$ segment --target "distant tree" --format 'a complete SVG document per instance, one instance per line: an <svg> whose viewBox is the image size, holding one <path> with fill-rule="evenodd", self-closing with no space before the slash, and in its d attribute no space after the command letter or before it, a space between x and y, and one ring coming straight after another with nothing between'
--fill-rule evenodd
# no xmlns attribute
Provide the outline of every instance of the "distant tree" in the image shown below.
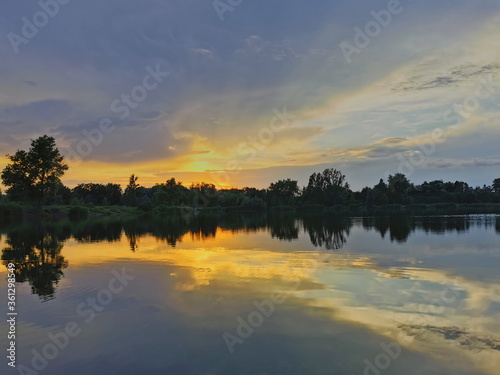
<svg viewBox="0 0 500 375"><path fill-rule="evenodd" d="M266 207L266 203L264 199L256 197L250 197L246 196L243 200L241 204L243 207L257 209L265 209Z"/></svg>
<svg viewBox="0 0 500 375"><path fill-rule="evenodd" d="M412 186L410 182L405 175L401 173L398 173L394 175L389 175L388 180L388 184L390 192L389 197L392 203L405 204L410 202L409 193L410 189Z"/></svg>
<svg viewBox="0 0 500 375"><path fill-rule="evenodd" d="M13 200L42 201L48 199L50 195L55 195L58 186L62 185L60 178L63 176L68 167L64 162L64 158L56 147L55 138L45 135L31 141L31 146L28 151L19 150L13 155L7 155L7 157L12 163L7 165L3 170L1 176L4 185L8 187L7 192Z"/></svg>
<svg viewBox="0 0 500 375"><path fill-rule="evenodd" d="M126 188L124 194L123 199L123 203L128 206L137 206L138 204L137 190L138 190L140 186L141 185L137 184L138 178L139 177L134 174L132 174L129 179L129 183Z"/></svg>
<svg viewBox="0 0 500 375"><path fill-rule="evenodd" d="M220 191L217 202L221 207L225 207L238 206L242 203L244 198L245 198L243 194L237 192L227 191Z"/></svg>
<svg viewBox="0 0 500 375"><path fill-rule="evenodd" d="M122 198L122 190L120 184L109 183L105 185L97 183L84 183L78 185L72 189L72 197L78 199L83 202L92 204L97 205L120 205Z"/></svg>
<svg viewBox="0 0 500 375"><path fill-rule="evenodd" d="M294 204L295 199L299 192L298 181L289 179L284 180L280 180L274 183L271 183L268 189L268 198L270 205L274 206L285 205L290 205Z"/></svg>
<svg viewBox="0 0 500 375"><path fill-rule="evenodd" d="M70 188L61 184L57 187L54 199L53 200L55 204L62 204L66 205L70 203L72 195L72 192Z"/></svg>
<svg viewBox="0 0 500 375"><path fill-rule="evenodd" d="M496 193L500 193L500 178L498 178L494 180L492 186L494 192Z"/></svg>
<svg viewBox="0 0 500 375"><path fill-rule="evenodd" d="M375 205L384 205L389 203L389 198L388 196L389 192L389 188L382 178L379 182L378 184L374 186L373 190L374 200Z"/></svg>
<svg viewBox="0 0 500 375"><path fill-rule="evenodd" d="M105 196L109 205L121 205L122 203L122 189L120 185L115 183L109 183L105 185Z"/></svg>
<svg viewBox="0 0 500 375"><path fill-rule="evenodd" d="M190 189L193 196L193 204L197 207L211 207L217 205L217 197L218 193L217 189L215 185L210 183L200 182L202 183L192 184Z"/></svg>
<svg viewBox="0 0 500 375"><path fill-rule="evenodd" d="M241 190L245 196L245 197L252 198L259 198L263 200L265 200L266 199L267 191L266 189L259 189L252 187L245 187Z"/></svg>
<svg viewBox="0 0 500 375"><path fill-rule="evenodd" d="M330 206L340 204L347 203L349 198L350 186L346 180L346 176L340 171L336 169L330 168L325 170L321 173L314 173L310 176L308 184L303 193L305 201L310 203L325 204Z"/></svg>
<svg viewBox="0 0 500 375"><path fill-rule="evenodd" d="M187 204L189 203L190 193L189 189L183 186L181 182L177 182L174 177L170 179L165 182L167 183L157 184L152 188L152 192L153 202L156 204L164 204L170 206L177 206Z"/></svg>

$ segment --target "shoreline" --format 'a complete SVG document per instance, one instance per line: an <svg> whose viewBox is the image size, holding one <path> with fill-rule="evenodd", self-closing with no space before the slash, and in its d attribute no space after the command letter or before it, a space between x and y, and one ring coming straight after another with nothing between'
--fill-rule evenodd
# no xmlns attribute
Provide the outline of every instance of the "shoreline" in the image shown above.
<svg viewBox="0 0 500 375"><path fill-rule="evenodd" d="M60 220L65 219L76 221L85 220L100 217L108 217L131 216L156 218L169 217L180 217L189 218L201 215L215 215L256 213L275 214L287 213L300 214L333 214L341 216L373 216L401 214L406 215L421 215L426 216L445 215L500 214L500 203L484 203L462 204L445 203L400 205L395 204L370 207L358 205L340 206L309 205L299 206L281 206L258 209L238 206L193 208L185 206L168 206L158 207L152 211L144 211L137 207L121 206L81 206L59 205L45 206L38 209L31 206L25 206L12 203L2 203L0 207L0 223L28 222L40 219Z"/></svg>

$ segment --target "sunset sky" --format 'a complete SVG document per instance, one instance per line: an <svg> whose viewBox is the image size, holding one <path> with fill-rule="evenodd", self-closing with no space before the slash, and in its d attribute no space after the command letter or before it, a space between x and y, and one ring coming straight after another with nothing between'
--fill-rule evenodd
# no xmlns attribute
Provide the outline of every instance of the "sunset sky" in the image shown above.
<svg viewBox="0 0 500 375"><path fill-rule="evenodd" d="M71 165L62 182L72 187L81 182L116 182L125 184L131 172L138 174L140 184L149 185L174 177L188 184L198 181L218 182L223 186L266 186L278 179L290 177L305 185L310 174L328 167L340 168L355 189L376 184L381 177L403 171L414 183L437 179L466 181L473 185L489 184L500 175L500 2L492 0L339 1L253 0L59 0L44 0L46 11L36 0L3 1L0 21L0 169L8 162L4 155L29 147L30 139L46 134L54 136ZM359 29L374 36L360 37ZM94 137L92 145L85 136Z"/></svg>

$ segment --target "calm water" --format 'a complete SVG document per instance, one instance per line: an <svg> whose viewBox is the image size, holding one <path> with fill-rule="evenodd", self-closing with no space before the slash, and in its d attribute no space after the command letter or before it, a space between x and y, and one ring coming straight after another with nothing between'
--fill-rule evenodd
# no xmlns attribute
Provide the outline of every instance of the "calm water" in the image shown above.
<svg viewBox="0 0 500 375"><path fill-rule="evenodd" d="M198 217L187 225L180 220L97 219L87 222L32 223L21 226L0 227L3 264L13 261L17 269L17 369L8 368L6 358L2 355L1 374L17 374L21 364L39 373L55 375L120 374L227 375L337 374L341 375L420 374L424 375L459 374L499 374L500 359L500 216L342 218L326 215L245 215L223 217ZM7 304L6 267L2 266L1 302L5 312ZM2 318L2 351L8 348L6 334L8 326Z"/></svg>

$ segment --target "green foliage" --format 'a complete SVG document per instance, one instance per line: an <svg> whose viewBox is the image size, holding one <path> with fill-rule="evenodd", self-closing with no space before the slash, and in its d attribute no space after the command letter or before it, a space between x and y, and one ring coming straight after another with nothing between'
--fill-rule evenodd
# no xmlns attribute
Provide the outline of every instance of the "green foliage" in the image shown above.
<svg viewBox="0 0 500 375"><path fill-rule="evenodd" d="M84 183L76 186L72 191L72 196L81 200L86 203L91 203L95 205L102 205L105 198L106 198L106 205L121 205L121 200L122 190L119 184L109 183L105 185L97 183Z"/></svg>
<svg viewBox="0 0 500 375"><path fill-rule="evenodd" d="M218 192L215 185L203 182L202 183L192 184L190 189L193 197L192 203L197 207L213 207L217 205Z"/></svg>
<svg viewBox="0 0 500 375"><path fill-rule="evenodd" d="M274 183L271 183L268 189L268 195L267 197L271 207L272 206L294 205L299 192L298 181L289 179L284 180L280 180Z"/></svg>
<svg viewBox="0 0 500 375"><path fill-rule="evenodd" d="M498 178L493 181L492 188L495 193L500 193L500 178Z"/></svg>
<svg viewBox="0 0 500 375"><path fill-rule="evenodd" d="M71 199L70 204L72 206L82 206L84 205L84 201L82 199L74 197L74 198Z"/></svg>
<svg viewBox="0 0 500 375"><path fill-rule="evenodd" d="M300 189L296 180L286 179L271 183L268 189L259 189L251 187L218 190L214 184L201 182L187 188L173 178L149 188L138 185L138 178L134 173L130 176L128 185L123 193L120 184L83 183L71 189L63 185L60 179L68 168L56 146L54 138L44 135L32 141L29 150L19 150L13 155L7 155L10 162L2 171L1 176L3 183L7 188L7 195L0 194L0 204L15 201L40 202L36 206L42 210L47 205L70 205L77 207L111 206L125 205L129 209L137 212L136 207L146 213L172 213L166 207L193 207L213 209L235 207L254 209L262 209L266 207L335 207L335 211L344 210L377 210L382 206L390 210L392 205L396 207L413 205L413 209L419 205L428 209L436 209L440 203L444 209L454 210L455 205L485 205L491 208L493 204L500 204L500 178L494 179L491 186L473 187L462 181L446 182L442 180L426 181L418 185L412 184L404 174L398 173L389 176L386 183L382 178L374 187L366 187L359 191L353 192L343 173L337 169L329 168L311 175L306 186Z"/></svg>
<svg viewBox="0 0 500 375"><path fill-rule="evenodd" d="M166 217L176 216L180 216L193 215L194 211L194 209L190 207L184 206L171 206L162 205L154 207L153 213L156 215Z"/></svg>
<svg viewBox="0 0 500 375"><path fill-rule="evenodd" d="M137 182L138 178L135 174L132 174L129 179L129 183L126 188L123 197L123 204L134 207L138 206L138 202L137 191L140 186Z"/></svg>
<svg viewBox="0 0 500 375"><path fill-rule="evenodd" d="M191 196L191 193L189 189L183 186L181 182L176 182L175 178L171 178L171 179L162 184L157 184L151 189L153 197L153 203L158 205L165 204L171 206L176 206L186 204L188 204Z"/></svg>
<svg viewBox="0 0 500 375"><path fill-rule="evenodd" d="M23 207L19 205L14 203L0 203L0 222L5 222L18 221L23 219L24 212Z"/></svg>
<svg viewBox="0 0 500 375"><path fill-rule="evenodd" d="M13 155L6 155L11 162L2 170L1 177L4 185L8 187L7 192L12 199L18 201L46 201L56 193L58 186L62 185L60 179L68 168L64 161L63 157L56 146L54 138L45 135L31 141L31 146L28 151L19 150Z"/></svg>
<svg viewBox="0 0 500 375"><path fill-rule="evenodd" d="M242 202L242 207L254 209L259 210L265 209L266 207L266 202L261 198L255 197L251 198L249 197L245 197Z"/></svg>
<svg viewBox="0 0 500 375"><path fill-rule="evenodd" d="M303 198L306 203L313 204L324 204L328 206L332 206L343 203L349 200L350 191L350 187L346 180L346 176L341 173L341 171L331 168L325 170L321 173L314 173L310 176L308 184L303 193Z"/></svg>
<svg viewBox="0 0 500 375"><path fill-rule="evenodd" d="M219 206L224 207L229 207L240 206L243 201L245 198L244 194L228 191L221 191L218 195L218 199L217 201Z"/></svg>
<svg viewBox="0 0 500 375"><path fill-rule="evenodd" d="M80 220L87 219L89 216L89 212L88 208L80 206L74 206L69 209L68 216L71 220L75 221L76 220Z"/></svg>
<svg viewBox="0 0 500 375"><path fill-rule="evenodd" d="M388 194L391 202L399 204L406 204L411 203L411 200L409 194L412 187L411 183L404 174L398 173L394 175L389 175L388 180L389 192Z"/></svg>

